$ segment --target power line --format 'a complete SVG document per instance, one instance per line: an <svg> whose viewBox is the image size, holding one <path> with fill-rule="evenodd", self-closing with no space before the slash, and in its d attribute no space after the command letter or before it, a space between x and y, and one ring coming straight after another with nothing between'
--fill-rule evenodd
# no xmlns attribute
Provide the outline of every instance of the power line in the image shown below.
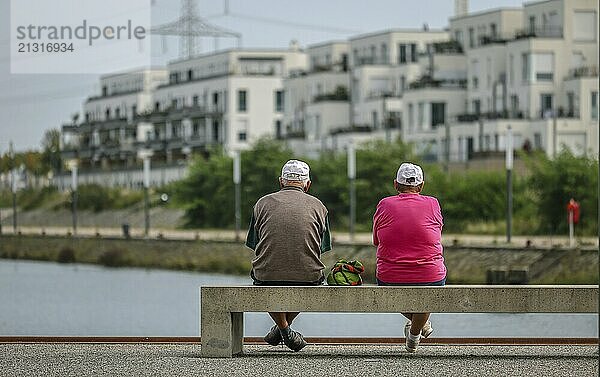
<svg viewBox="0 0 600 377"><path fill-rule="evenodd" d="M283 26L293 27L301 29L318 30L328 32L344 34L360 33L363 31L352 29L348 29L311 24L308 24L293 22L271 18L244 14L233 12L229 12L230 17L252 20L265 23L277 24Z"/></svg>

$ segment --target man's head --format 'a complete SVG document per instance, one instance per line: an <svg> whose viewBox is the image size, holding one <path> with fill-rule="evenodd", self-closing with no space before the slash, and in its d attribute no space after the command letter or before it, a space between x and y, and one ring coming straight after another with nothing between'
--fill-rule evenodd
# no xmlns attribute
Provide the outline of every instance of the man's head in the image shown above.
<svg viewBox="0 0 600 377"><path fill-rule="evenodd" d="M397 172L396 180L395 178L394 182L394 186L396 190L400 193L418 193L422 190L424 183L424 179L423 172L420 166L410 163L402 163Z"/></svg>
<svg viewBox="0 0 600 377"><path fill-rule="evenodd" d="M279 179L281 187L298 187L302 188L306 193L310 187L311 183L310 178L310 170L309 166L305 162L297 160L288 160L284 165L282 169L281 175Z"/></svg>

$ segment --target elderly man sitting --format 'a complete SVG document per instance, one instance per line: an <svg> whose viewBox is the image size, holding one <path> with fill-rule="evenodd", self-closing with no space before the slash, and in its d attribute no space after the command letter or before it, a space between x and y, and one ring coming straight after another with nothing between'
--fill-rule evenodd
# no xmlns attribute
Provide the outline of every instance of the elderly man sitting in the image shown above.
<svg viewBox="0 0 600 377"><path fill-rule="evenodd" d="M329 228L328 211L321 201L307 193L311 185L309 167L304 161L290 160L283 167L279 180L280 190L262 197L255 204L246 243L247 246L255 251L255 257L252 262L251 276L255 285L321 285L324 280L323 270L325 266L320 259L321 253L331 250L331 238ZM299 312L270 312L269 314L276 324L264 338L268 344L277 345L283 341L285 345L294 351L298 351L307 345L301 334L291 329L292 322L297 316Z"/></svg>

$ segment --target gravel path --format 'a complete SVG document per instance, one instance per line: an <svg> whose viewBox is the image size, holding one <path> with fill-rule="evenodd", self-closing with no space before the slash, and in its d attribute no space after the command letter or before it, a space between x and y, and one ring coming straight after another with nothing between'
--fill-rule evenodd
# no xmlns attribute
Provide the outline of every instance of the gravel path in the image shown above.
<svg viewBox="0 0 600 377"><path fill-rule="evenodd" d="M282 346L276 347L245 345L245 355L227 359L205 359L200 356L200 346L187 344L0 344L0 376L229 376L466 376L598 376L598 346L444 346L424 345L414 354L409 354L400 346L344 345L312 345L297 353L293 353Z"/></svg>

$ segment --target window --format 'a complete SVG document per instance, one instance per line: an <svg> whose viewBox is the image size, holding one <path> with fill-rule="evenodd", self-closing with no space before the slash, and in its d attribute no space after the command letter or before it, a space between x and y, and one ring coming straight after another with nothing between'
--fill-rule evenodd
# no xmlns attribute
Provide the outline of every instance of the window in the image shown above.
<svg viewBox="0 0 600 377"><path fill-rule="evenodd" d="M573 17L573 39L577 41L595 41L597 31L596 12L592 11L575 11Z"/></svg>
<svg viewBox="0 0 600 377"><path fill-rule="evenodd" d="M531 34L535 34L535 16L530 16L529 19L529 31Z"/></svg>
<svg viewBox="0 0 600 377"><path fill-rule="evenodd" d="M463 43L463 37L462 30L456 30L455 33L455 39L462 47Z"/></svg>
<svg viewBox="0 0 600 377"><path fill-rule="evenodd" d="M108 90L107 86L103 86L102 89L102 96L107 96L108 94Z"/></svg>
<svg viewBox="0 0 600 377"><path fill-rule="evenodd" d="M491 23L490 26L490 36L494 39L497 35L497 30L496 25L495 23Z"/></svg>
<svg viewBox="0 0 600 377"><path fill-rule="evenodd" d="M218 120L214 119L212 125L212 139L214 142L218 142L220 140L219 129L220 129L219 122Z"/></svg>
<svg viewBox="0 0 600 377"><path fill-rule="evenodd" d="M514 84L514 57L511 53L509 56L509 82L512 87Z"/></svg>
<svg viewBox="0 0 600 377"><path fill-rule="evenodd" d="M406 87L406 78L405 76L401 76L400 81L400 86L402 93L405 91Z"/></svg>
<svg viewBox="0 0 600 377"><path fill-rule="evenodd" d="M370 63L373 64L376 62L376 46L372 45L370 48Z"/></svg>
<svg viewBox="0 0 600 377"><path fill-rule="evenodd" d="M572 117L575 115L575 97L574 92L567 92L567 116Z"/></svg>
<svg viewBox="0 0 600 377"><path fill-rule="evenodd" d="M535 74L535 81L553 81L554 61L554 57L553 53L536 53L531 55L531 63L533 67Z"/></svg>
<svg viewBox="0 0 600 377"><path fill-rule="evenodd" d="M191 69L187 71L187 79L188 81L192 81L193 79L193 72Z"/></svg>
<svg viewBox="0 0 600 377"><path fill-rule="evenodd" d="M378 113L376 111L372 111L372 127L373 129L377 129L378 127Z"/></svg>
<svg viewBox="0 0 600 377"><path fill-rule="evenodd" d="M539 132L535 132L537 133L534 133L534 149L541 149L542 147L542 140L541 135Z"/></svg>
<svg viewBox="0 0 600 377"><path fill-rule="evenodd" d="M282 134L282 125L281 120L276 120L275 123L275 134L277 139L282 139L283 135Z"/></svg>
<svg viewBox="0 0 600 377"><path fill-rule="evenodd" d="M478 60L473 60L471 63L472 86L473 89L477 89L478 87L479 68L479 64Z"/></svg>
<svg viewBox="0 0 600 377"><path fill-rule="evenodd" d="M529 72L530 72L529 61L529 55L524 53L523 55L522 53L522 82L526 82L530 81Z"/></svg>
<svg viewBox="0 0 600 377"><path fill-rule="evenodd" d="M194 95L192 98L192 104L195 108L196 107L199 105L199 97L198 95Z"/></svg>
<svg viewBox="0 0 600 377"><path fill-rule="evenodd" d="M407 52L406 47L408 47L404 44L400 44L399 47L399 63L406 63L407 61Z"/></svg>
<svg viewBox="0 0 600 377"><path fill-rule="evenodd" d="M425 106L424 102L420 102L418 103L417 128L420 130L422 130L424 122L424 106Z"/></svg>
<svg viewBox="0 0 600 377"><path fill-rule="evenodd" d="M513 117L517 117L519 110L519 97L516 95L511 95L511 112Z"/></svg>
<svg viewBox="0 0 600 377"><path fill-rule="evenodd" d="M247 135L246 131L242 131L238 133L238 141L246 141L247 139Z"/></svg>
<svg viewBox="0 0 600 377"><path fill-rule="evenodd" d="M410 45L411 51L411 61L413 62L417 62L417 57L418 59L417 52L417 45L413 43L413 44Z"/></svg>
<svg viewBox="0 0 600 377"><path fill-rule="evenodd" d="M275 93L275 111L278 112L282 112L284 107L284 92L281 90L277 90Z"/></svg>
<svg viewBox="0 0 600 377"><path fill-rule="evenodd" d="M241 112L246 112L247 110L247 91L245 90L238 90L238 111Z"/></svg>
<svg viewBox="0 0 600 377"><path fill-rule="evenodd" d="M490 89L491 87L491 73L492 69L491 60L490 58L487 58L486 63L486 78L487 88Z"/></svg>
<svg viewBox="0 0 600 377"><path fill-rule="evenodd" d="M472 101L472 109L474 114L480 114L481 112L481 103L479 99Z"/></svg>
<svg viewBox="0 0 600 377"><path fill-rule="evenodd" d="M408 119L409 129L412 133L414 126L414 120L413 105L411 102L408 106Z"/></svg>
<svg viewBox="0 0 600 377"><path fill-rule="evenodd" d="M440 125L444 125L445 123L445 103L441 102L437 103L432 101L431 106L431 128L433 129Z"/></svg>
<svg viewBox="0 0 600 377"><path fill-rule="evenodd" d="M381 59L380 63L383 64L387 64L388 62L388 57L387 44L383 43L382 45L381 43Z"/></svg>
<svg viewBox="0 0 600 377"><path fill-rule="evenodd" d="M592 93L591 91L591 119L598 121L598 93L597 91L593 91Z"/></svg>
<svg viewBox="0 0 600 377"><path fill-rule="evenodd" d="M540 95L541 113L540 115L545 118L548 117L552 116L553 104L553 95L551 94L545 93Z"/></svg>
<svg viewBox="0 0 600 377"><path fill-rule="evenodd" d="M475 32L473 28L469 28L469 47L471 48L475 47Z"/></svg>

